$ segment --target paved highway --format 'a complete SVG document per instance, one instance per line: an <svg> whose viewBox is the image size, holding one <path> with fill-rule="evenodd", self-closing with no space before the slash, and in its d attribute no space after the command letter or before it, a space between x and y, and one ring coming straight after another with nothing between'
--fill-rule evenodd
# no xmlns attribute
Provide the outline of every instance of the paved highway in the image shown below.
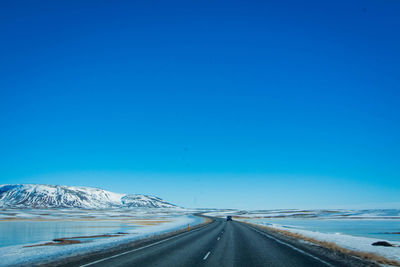
<svg viewBox="0 0 400 267"><path fill-rule="evenodd" d="M80 263L81 267L92 266L161 266L165 267L172 266L277 266L336 266L340 265L323 259L317 255L313 255L305 251L249 226L239 222L217 219L216 221L206 226L137 248L127 251L121 252L101 258L88 259Z"/></svg>

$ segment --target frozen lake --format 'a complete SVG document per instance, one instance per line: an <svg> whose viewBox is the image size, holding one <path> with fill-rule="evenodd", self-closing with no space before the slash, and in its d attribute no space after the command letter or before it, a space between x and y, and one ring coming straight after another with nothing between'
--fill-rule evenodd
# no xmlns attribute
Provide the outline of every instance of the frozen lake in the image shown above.
<svg viewBox="0 0 400 267"><path fill-rule="evenodd" d="M248 221L270 225L272 224L284 226L286 228L290 228L314 231L332 234L337 234L337 233L355 236L368 237L388 240L391 241L400 241L400 234L389 234L391 233L400 232L400 219L314 219L276 218L265 218L261 219L253 219Z"/></svg>
<svg viewBox="0 0 400 267"><path fill-rule="evenodd" d="M122 232L126 232L133 229L138 228L138 226L116 221L0 221L0 247L50 241L56 238L82 236L87 236L107 234Z"/></svg>
<svg viewBox="0 0 400 267"><path fill-rule="evenodd" d="M181 229L186 229L188 225L192 226L204 222L203 218L185 214L181 211L169 211L155 210L124 212L115 210L111 211L52 210L46 213L40 210L26 210L22 211L8 210L2 212L3 217L0 221L0 253L1 257L0 266L29 266L55 259L61 259L75 255L82 255L89 252L112 248L123 243L132 242L147 237ZM90 238L74 238L82 243L63 245L23 247L27 245L50 243L55 238L76 237L85 236ZM117 234L118 232L129 233L105 237L91 238L92 235ZM81 218L82 214L86 217L92 217L87 219Z"/></svg>
<svg viewBox="0 0 400 267"><path fill-rule="evenodd" d="M0 210L0 248L17 245L28 245L26 244L49 242L56 238L87 236L122 233L136 233L145 226L151 226L170 221L175 221L177 217L185 215L186 211L182 210L166 209L116 209L94 210L72 209L25 209L21 210L17 209L4 209ZM84 240L89 242L89 239Z"/></svg>

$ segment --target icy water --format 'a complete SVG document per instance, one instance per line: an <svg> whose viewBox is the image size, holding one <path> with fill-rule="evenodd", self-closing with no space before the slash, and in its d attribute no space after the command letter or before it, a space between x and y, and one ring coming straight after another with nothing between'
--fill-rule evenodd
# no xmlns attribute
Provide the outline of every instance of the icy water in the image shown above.
<svg viewBox="0 0 400 267"><path fill-rule="evenodd" d="M337 233L349 235L374 238L383 239L391 241L400 241L400 234L391 234L389 233L400 232L400 219L311 219L271 218L266 219L255 219L252 221L259 223L261 222L266 225L271 224L277 224L289 228L315 231L325 233L335 234Z"/></svg>
<svg viewBox="0 0 400 267"><path fill-rule="evenodd" d="M48 242L56 238L82 236L109 234L128 231L138 227L117 221L0 221L0 247L10 246L15 245L28 244L40 242Z"/></svg>

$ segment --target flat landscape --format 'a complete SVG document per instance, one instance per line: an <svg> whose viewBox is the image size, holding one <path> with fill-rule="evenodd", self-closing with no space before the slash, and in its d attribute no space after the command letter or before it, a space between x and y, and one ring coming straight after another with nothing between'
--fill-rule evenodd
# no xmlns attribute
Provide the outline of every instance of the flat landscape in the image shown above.
<svg viewBox="0 0 400 267"><path fill-rule="evenodd" d="M74 255L78 255L127 243L137 240L185 228L202 223L204 219L191 215L191 211L180 209L164 209L139 208L135 209L113 209L93 210L71 209L0 209L0 252L2 259L0 266L19 265L52 261L56 257L60 259Z"/></svg>
<svg viewBox="0 0 400 267"><path fill-rule="evenodd" d="M312 262L315 266L337 265L352 266L364 261L357 262L331 257L332 252L307 251L316 245L310 240L332 243L350 251L368 253L383 257L395 267L400 260L400 210L264 210L250 211L240 210L165 208L107 209L20 209L2 208L0 212L0 252L2 256L1 266L54 263L54 259L61 263L65 260L70 263L86 264L92 262L97 266L138 264L142 266L172 266L178 261L184 266L203 264L207 266L239 266L251 262L256 266L279 265L284 262L289 263L299 257L302 263L297 266L306 266ZM139 241L151 246L125 255L128 248L132 248L132 244ZM101 261L97 262L99 256L89 256L95 253L103 253L109 249L116 250L113 255L122 254L126 256L118 256L108 259L109 255L100 257ZM194 214L202 214L211 218L215 222L196 229L207 220ZM391 247L371 245L379 240L391 243ZM301 235L293 237L280 235L282 231ZM235 222L226 222L226 216L232 216ZM165 235L170 236L173 240L162 241ZM311 239L301 243L303 237ZM164 258L164 250L169 256ZM76 261L82 256L84 261ZM181 236L173 237L179 232ZM252 252L245 252L251 248Z"/></svg>

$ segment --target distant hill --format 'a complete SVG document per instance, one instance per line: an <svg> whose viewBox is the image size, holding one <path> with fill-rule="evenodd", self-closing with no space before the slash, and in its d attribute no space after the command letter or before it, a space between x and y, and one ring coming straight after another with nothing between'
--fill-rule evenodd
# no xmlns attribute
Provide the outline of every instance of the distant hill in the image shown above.
<svg viewBox="0 0 400 267"><path fill-rule="evenodd" d="M88 187L79 187L52 185L22 184L9 184L5 185L0 185L0 207L21 208L82 208L89 209L112 208L176 208L177 206L169 203L157 197L139 194L133 194L131 195L115 193L101 189Z"/></svg>

